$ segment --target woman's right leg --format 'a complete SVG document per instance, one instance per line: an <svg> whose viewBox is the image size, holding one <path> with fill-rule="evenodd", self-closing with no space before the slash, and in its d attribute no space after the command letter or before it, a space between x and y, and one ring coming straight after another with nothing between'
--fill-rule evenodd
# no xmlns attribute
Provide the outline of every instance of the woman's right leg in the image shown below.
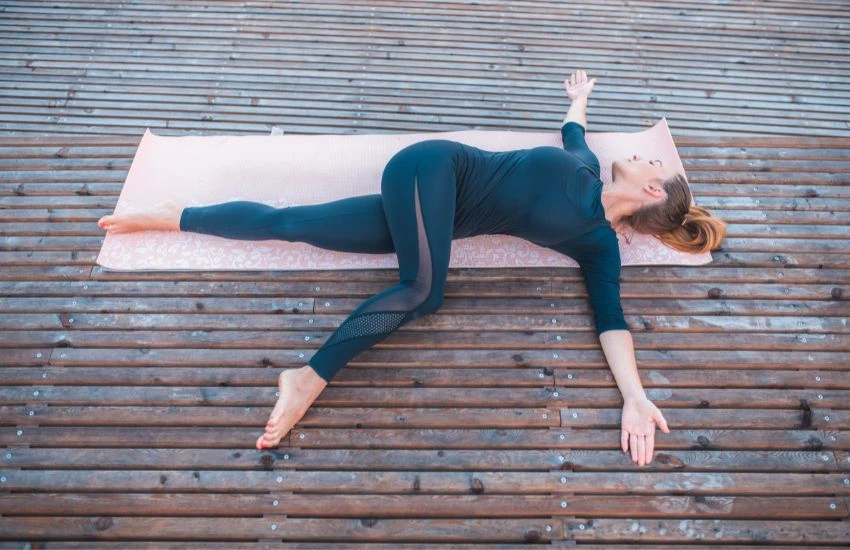
<svg viewBox="0 0 850 550"><path fill-rule="evenodd" d="M457 145L445 140L429 140L404 148L389 161L383 173L381 186L384 206L399 263L399 282L362 302L313 355L306 367L293 372L291 382L281 381L280 396L271 414L263 435L255 442L258 449L276 446L304 414L320 391L347 362L363 351L386 338L396 329L415 318L434 312L441 306L450 260L456 199L456 176L452 154ZM304 375L306 391L298 390L295 380ZM280 376L289 376L289 370Z"/></svg>
<svg viewBox="0 0 850 550"><path fill-rule="evenodd" d="M184 208L180 218L180 230L214 235L238 240L269 240L273 239L307 243L321 248L338 251L360 253L392 253L395 249L384 211L381 194L373 194L346 198L324 203L277 208L259 202L243 201L233 201L211 205Z"/></svg>
<svg viewBox="0 0 850 550"><path fill-rule="evenodd" d="M307 363L325 381L330 382L337 372L362 351L385 339L399 327L414 319L434 312L441 307L449 267L456 202L456 174L452 154L457 146L447 140L427 140L405 148L390 160L382 175L382 197L399 264L399 282L361 303L314 354Z"/></svg>

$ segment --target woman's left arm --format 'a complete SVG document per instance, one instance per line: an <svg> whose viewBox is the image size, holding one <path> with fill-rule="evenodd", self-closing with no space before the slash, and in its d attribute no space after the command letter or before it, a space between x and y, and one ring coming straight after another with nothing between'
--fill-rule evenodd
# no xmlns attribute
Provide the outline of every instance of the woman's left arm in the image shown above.
<svg viewBox="0 0 850 550"><path fill-rule="evenodd" d="M638 374L635 356L633 340L629 330L608 330L599 335L600 342L605 356L615 378L618 387L625 401L634 400L647 397Z"/></svg>
<svg viewBox="0 0 850 550"><path fill-rule="evenodd" d="M607 330L598 335L604 354L624 399L622 418L621 447L625 453L631 448L631 458L641 466L651 463L654 449L654 434L656 423L664 433L669 433L669 428L665 419L658 408L648 399L640 381L637 368L632 336L628 330Z"/></svg>

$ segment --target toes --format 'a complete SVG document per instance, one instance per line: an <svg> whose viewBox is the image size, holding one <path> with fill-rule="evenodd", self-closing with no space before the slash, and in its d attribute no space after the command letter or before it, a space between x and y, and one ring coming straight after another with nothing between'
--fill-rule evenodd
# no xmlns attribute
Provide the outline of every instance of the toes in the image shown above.
<svg viewBox="0 0 850 550"><path fill-rule="evenodd" d="M271 434L265 433L258 439L258 448L267 447L273 447L278 445L281 438Z"/></svg>
<svg viewBox="0 0 850 550"><path fill-rule="evenodd" d="M257 438L256 445L257 449L260 450L278 445L280 438L273 435L269 433L265 433Z"/></svg>

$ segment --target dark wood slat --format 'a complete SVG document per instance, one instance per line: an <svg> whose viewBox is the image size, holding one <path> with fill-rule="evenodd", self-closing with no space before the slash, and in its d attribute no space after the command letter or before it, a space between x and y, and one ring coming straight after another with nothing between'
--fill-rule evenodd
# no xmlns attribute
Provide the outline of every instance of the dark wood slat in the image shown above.
<svg viewBox="0 0 850 550"><path fill-rule="evenodd" d="M70 540L95 537L107 540L154 540L191 539L204 541L209 539L243 541L294 539L320 541L391 541L412 542L416 541L451 542L462 540L475 540L481 542L543 542L559 538L562 534L561 523L550 519L374 519L367 517L352 519L314 518L287 518L283 516L271 516L267 518L158 518L154 521L148 518L120 517L61 517L49 518L18 516L0 518L0 533L8 539ZM369 516L366 510L361 516Z"/></svg>
<svg viewBox="0 0 850 550"><path fill-rule="evenodd" d="M359 517L365 509L384 517L395 518L433 514L435 507L439 506L439 517L466 517L471 506L481 510L481 517L529 518L558 515L567 506L574 517L588 517L603 514L609 509L615 510L611 515L617 517L640 515L651 517L665 517L673 507L685 518L733 517L740 519L768 519L780 516L786 519L816 519L823 516L820 510L828 510L827 518L842 519L848 515L842 500L834 497L700 497L656 497L648 507L645 497L621 496L596 496L464 495L343 495L289 494L284 498L265 497L261 499L235 495L181 495L177 494L104 496L85 494L35 494L0 497L0 511L11 516L26 514L31 516L112 514L137 516L164 515L189 517L196 516L247 516L263 514L288 514L307 513L317 516L325 514L332 508L336 517ZM197 477L209 477L209 472L199 473ZM39 504L49 498L48 505Z"/></svg>
<svg viewBox="0 0 850 550"><path fill-rule="evenodd" d="M11 447L4 456L4 468L61 469L102 469L106 470L155 469L276 470L320 470L339 476L345 476L340 467L369 473L375 470L385 470L384 475L396 475L401 471L417 470L465 472L469 470L536 472L552 470L581 472L604 471L621 471L628 466L620 449L500 449L496 450L432 449L322 449L283 447L259 451L242 447L225 449L177 448L113 448ZM698 476L700 472L722 472L728 484L758 486L758 490L785 491L788 485L772 483L772 475L798 473L782 479L795 484L794 491L801 494L807 491L806 480L814 472L842 476L833 480L842 485L850 466L845 467L847 452L833 449L816 451L701 449L663 449L643 470L663 472L674 471ZM750 477L740 472L761 472L761 476ZM586 487L589 492L594 490L589 479ZM718 487L719 491L727 490L729 485Z"/></svg>
<svg viewBox="0 0 850 550"><path fill-rule="evenodd" d="M479 472L472 475L462 472L399 472L349 471L325 472L302 470L250 471L185 470L73 470L20 471L8 473L6 484L14 490L30 487L33 493L54 492L70 497L81 492L96 498L98 491L135 492L153 487L154 493L179 497L179 493L226 493L230 496L252 494L260 498L246 511L253 516L271 504L268 493L297 491L314 498L322 494L334 495L397 494L411 500L410 493L418 493L431 500L433 495L458 496L470 493L501 495L507 498L538 494L549 495L548 502L572 499L569 495L587 493L630 501L620 493L626 490L644 497L696 485L695 495L732 495L746 501L748 496L773 496L784 509L782 501L793 495L830 498L837 506L827 516L833 519L847 517L847 510L833 493L846 475L825 473L787 473L788 485L769 487L770 473L733 473L728 476L718 473L692 472L628 472L624 473L556 471L546 472ZM0 510L5 515L17 515L7 507L9 501L0 496ZM178 515L203 515L200 510L182 510ZM515 509L513 514L486 512L485 515L525 515ZM536 515L557 515L557 510L537 511ZM83 507L68 515L89 515ZM248 515L242 510L231 510L230 515ZM43 512L33 511L28 514L39 515L50 512L48 506ZM585 497L593 505L600 497ZM340 515L350 515L346 506L340 510ZM218 516L222 509L216 508L209 512ZM715 510L722 517L724 510ZM650 506L645 513L653 513ZM822 498L809 500L823 502Z"/></svg>
<svg viewBox="0 0 850 550"><path fill-rule="evenodd" d="M504 407L617 407L622 405L622 398L612 384L605 388L586 388L570 378L571 386L546 386L543 380L539 388L476 388L473 392L467 388L427 388L327 387L315 402L317 406L489 407L497 403ZM48 403L52 405L172 405L263 406L274 402L275 386L253 387L163 386L56 386L0 386L0 404ZM666 407L785 408L813 404L823 407L844 408L841 400L850 398L850 391L830 388L773 389L655 388L646 388L647 396Z"/></svg>

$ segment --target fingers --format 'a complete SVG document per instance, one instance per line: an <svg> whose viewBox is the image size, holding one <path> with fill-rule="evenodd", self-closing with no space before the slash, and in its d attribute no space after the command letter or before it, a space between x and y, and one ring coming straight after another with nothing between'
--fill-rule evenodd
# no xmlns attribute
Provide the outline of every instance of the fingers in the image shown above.
<svg viewBox="0 0 850 550"><path fill-rule="evenodd" d="M646 435L631 434L625 431L621 431L621 446L624 452L631 451L631 459L641 466L651 463L654 448L654 432L650 432L650 434ZM627 448L627 440L628 441L628 450Z"/></svg>
<svg viewBox="0 0 850 550"><path fill-rule="evenodd" d="M646 452L645 456L646 464L650 463L652 459L654 448L654 429L646 436Z"/></svg>
<svg viewBox="0 0 850 550"><path fill-rule="evenodd" d="M669 433L669 428L666 420L663 416L659 411L656 417L656 421L659 423L659 427L666 433Z"/></svg>
<svg viewBox="0 0 850 550"><path fill-rule="evenodd" d="M646 455L646 436L637 436L638 450L638 465L641 466L645 465L648 461Z"/></svg>
<svg viewBox="0 0 850 550"><path fill-rule="evenodd" d="M564 81L568 89L577 88L582 86L588 83L588 79L586 71L582 70L578 70L571 74L570 78ZM594 78L590 82L591 85L595 84L598 80Z"/></svg>
<svg viewBox="0 0 850 550"><path fill-rule="evenodd" d="M621 430L621 447L624 453L630 450L632 460L641 466L649 464L652 460L655 442L654 439L654 428L646 435L641 435L629 432L625 430Z"/></svg>
<svg viewBox="0 0 850 550"><path fill-rule="evenodd" d="M577 70L576 72L571 75L571 83L573 86L577 86L585 82L587 78L586 77L586 72L581 70Z"/></svg>

